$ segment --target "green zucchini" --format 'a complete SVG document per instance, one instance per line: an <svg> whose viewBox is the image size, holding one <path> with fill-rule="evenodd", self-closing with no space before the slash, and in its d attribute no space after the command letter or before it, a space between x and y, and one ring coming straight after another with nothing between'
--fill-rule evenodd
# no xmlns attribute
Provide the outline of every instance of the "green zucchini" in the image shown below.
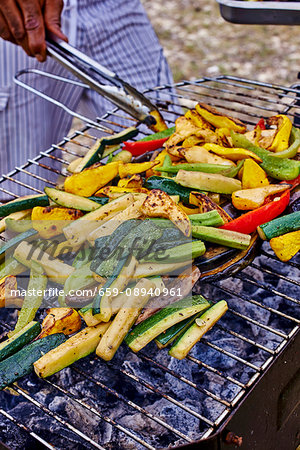
<svg viewBox="0 0 300 450"><path fill-rule="evenodd" d="M33 371L33 363L46 353L66 341L66 337L61 333L57 334L53 334L37 340L30 344L24 347L16 353L0 362L0 389L3 389L10 384Z"/></svg>
<svg viewBox="0 0 300 450"><path fill-rule="evenodd" d="M202 311L210 306L209 302L205 298L200 295L191 297L187 297L178 301L159 311L155 314L139 324L130 331L125 340L128 346L135 352L140 350L164 331L177 323Z"/></svg>
<svg viewBox="0 0 300 450"><path fill-rule="evenodd" d="M0 265L0 280L5 277L9 275L17 275L27 270L27 267L22 264L14 258L12 257L8 257L10 258L6 258L4 262Z"/></svg>
<svg viewBox="0 0 300 450"><path fill-rule="evenodd" d="M140 262L142 263L147 261L152 262L156 262L168 264L170 263L184 261L190 261L192 264L192 260L204 254L206 249L204 243L198 240L194 240L165 250L150 253L150 254L145 256Z"/></svg>
<svg viewBox="0 0 300 450"><path fill-rule="evenodd" d="M195 318L199 317L202 313L199 313L182 321L174 325L159 335L155 340L156 344L160 350L161 349L166 347L170 344L176 339L184 333L195 320Z"/></svg>
<svg viewBox="0 0 300 450"><path fill-rule="evenodd" d="M135 127L131 127L111 136L107 136L99 139L96 142L88 151L77 166L75 170L76 173L80 172L88 167L89 167L100 160L103 154L104 150L106 146L117 145L124 141L132 138L136 136L139 131Z"/></svg>
<svg viewBox="0 0 300 450"><path fill-rule="evenodd" d="M147 277L148 278L152 276L159 276L172 273L176 273L178 275L185 266L192 265L187 261L180 262L167 264L159 263L155 263L149 262L138 265L134 275L135 278L143 278ZM180 268L180 272L178 272L179 270Z"/></svg>
<svg viewBox="0 0 300 450"><path fill-rule="evenodd" d="M193 226L209 226L218 227L224 224L224 221L220 214L217 210L213 210L204 213L189 215L189 217L190 221Z"/></svg>
<svg viewBox="0 0 300 450"><path fill-rule="evenodd" d="M6 228L6 221L7 219L11 219L15 221L15 222L18 221L25 219L30 219L31 215L31 209L27 210L19 211L10 214L4 218L0 220L0 233L2 233Z"/></svg>
<svg viewBox="0 0 300 450"><path fill-rule="evenodd" d="M37 234L37 230L31 229L15 236L0 247L0 259L5 256L5 253L20 243L33 236Z"/></svg>
<svg viewBox="0 0 300 450"><path fill-rule="evenodd" d="M40 334L41 328L39 322L33 321L29 323L12 337L0 343L0 362L15 353L20 349L30 342Z"/></svg>
<svg viewBox="0 0 300 450"><path fill-rule="evenodd" d="M158 132L148 135L141 139L136 142L143 142L157 140L169 137L170 136L176 131L176 127L174 126Z"/></svg>
<svg viewBox="0 0 300 450"><path fill-rule="evenodd" d="M78 252L73 261L72 266L73 267L76 269L78 269L86 264L92 260L93 256L93 252L92 248L86 247L82 247Z"/></svg>
<svg viewBox="0 0 300 450"><path fill-rule="evenodd" d="M181 201L186 204L189 204L189 196L192 191L198 191L198 189L194 189L187 187L182 186L173 179L165 177L156 176L152 176L147 179L144 186L148 189L159 189L165 192L169 195L179 195Z"/></svg>
<svg viewBox="0 0 300 450"><path fill-rule="evenodd" d="M279 217L259 226L257 230L261 239L265 240L269 240L275 237L291 232L296 231L300 229L300 211L297 211L290 214Z"/></svg>
<svg viewBox="0 0 300 450"><path fill-rule="evenodd" d="M225 175L211 173L209 174L201 172L192 172L184 170L179 170L174 180L183 186L191 188L194 190L196 189L206 191L223 194L231 194L236 191L241 189L241 182L236 179L223 176Z"/></svg>
<svg viewBox="0 0 300 450"><path fill-rule="evenodd" d="M192 236L199 239L210 242L234 248L242 249L243 250L247 249L250 244L251 236L246 234L241 233L228 230L219 229L211 227L201 226L192 226Z"/></svg>
<svg viewBox="0 0 300 450"><path fill-rule="evenodd" d="M100 207L101 205L87 198L77 195L65 192L54 188L46 187L44 190L46 194L52 201L61 206L69 208L73 208L78 209L84 211L92 211Z"/></svg>
<svg viewBox="0 0 300 450"><path fill-rule="evenodd" d="M220 301L214 305L202 314L199 318L195 319L195 323L192 324L176 341L170 349L169 354L173 357L180 360L185 358L191 349L203 336L207 332L211 329L220 318L224 315L228 308L226 301Z"/></svg>
<svg viewBox="0 0 300 450"><path fill-rule="evenodd" d="M104 197L90 196L92 197L88 197L88 199L99 204L100 205L104 205L108 203L109 202L109 198L108 197Z"/></svg>
<svg viewBox="0 0 300 450"><path fill-rule="evenodd" d="M87 288L96 283L95 282L93 275L93 273L90 268L90 262L86 263L86 264L79 267L73 272L69 275L65 282L63 290L63 294L59 295L58 300L60 306L63 307L67 306L65 302L65 297L69 295L71 291L84 290L82 289Z"/></svg>
<svg viewBox="0 0 300 450"><path fill-rule="evenodd" d="M31 261L31 267L30 278L25 298L15 327L13 331L9 332L9 337L12 337L25 327L29 323L33 320L39 307L40 307L44 297L44 293L46 289L47 283L47 278L44 274L43 268L35 261Z"/></svg>
<svg viewBox="0 0 300 450"><path fill-rule="evenodd" d="M123 258L119 261L116 267L114 272L111 276L106 282L100 289L94 300L93 305L93 315L105 322L107 322L110 320L112 312L111 303L111 299L115 292L122 293L123 289L125 288L135 272L137 264L136 259L130 255L129 257Z"/></svg>
<svg viewBox="0 0 300 450"><path fill-rule="evenodd" d="M31 196L21 197L15 200L9 202L0 206L0 217L3 217L15 212L20 211L31 209L36 206L49 206L49 200L47 195L33 195Z"/></svg>
<svg viewBox="0 0 300 450"><path fill-rule="evenodd" d="M90 354L96 350L101 338L111 323L101 323L100 325L85 328L61 344L44 355L34 363L34 370L39 377L45 378L53 374L58 372L64 368L69 366L78 360Z"/></svg>

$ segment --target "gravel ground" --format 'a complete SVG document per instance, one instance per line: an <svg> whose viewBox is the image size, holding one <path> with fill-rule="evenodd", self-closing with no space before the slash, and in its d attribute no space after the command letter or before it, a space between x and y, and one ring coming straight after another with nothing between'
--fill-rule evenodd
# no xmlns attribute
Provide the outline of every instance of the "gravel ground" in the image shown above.
<svg viewBox="0 0 300 450"><path fill-rule="evenodd" d="M295 83L300 69L300 39L299 26L281 26L239 25L228 23L221 17L217 1L190 0L141 0L146 10L163 46L176 81L184 79L195 79L204 76L213 76L225 74L238 76L270 83L288 85Z"/></svg>

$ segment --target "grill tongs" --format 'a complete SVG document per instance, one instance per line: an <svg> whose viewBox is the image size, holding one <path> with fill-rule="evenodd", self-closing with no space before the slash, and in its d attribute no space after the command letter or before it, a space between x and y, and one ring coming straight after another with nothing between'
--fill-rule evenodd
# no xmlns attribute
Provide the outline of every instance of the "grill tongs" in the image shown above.
<svg viewBox="0 0 300 450"><path fill-rule="evenodd" d="M128 83L123 80L115 73L100 64L71 45L63 41L58 41L48 38L47 41L47 53L84 83L79 83L75 81L52 74L35 69L26 69L21 71L16 74L14 80L17 84L63 108L72 115L78 117L87 121L85 117L71 111L63 104L32 87L19 79L23 74L33 73L80 86L94 90L120 108L125 111L139 122L143 123L153 130L158 131L159 124L164 124L164 121L156 106L140 92ZM99 80L100 77L113 85L102 84ZM88 123L93 123L88 118Z"/></svg>

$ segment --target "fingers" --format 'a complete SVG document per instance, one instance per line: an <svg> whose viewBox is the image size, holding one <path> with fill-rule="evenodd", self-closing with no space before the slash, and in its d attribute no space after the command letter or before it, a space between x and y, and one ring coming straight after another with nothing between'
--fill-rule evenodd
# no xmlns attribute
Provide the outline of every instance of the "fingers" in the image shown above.
<svg viewBox="0 0 300 450"><path fill-rule="evenodd" d="M67 37L62 33L61 28L61 14L63 7L63 0L45 0L44 9L44 18L46 30L54 34L59 38L63 40L67 41Z"/></svg>
<svg viewBox="0 0 300 450"><path fill-rule="evenodd" d="M45 29L43 15L38 0L18 0L18 3L23 15L24 27L28 42L28 48L31 54L37 58L41 62L45 61L46 57Z"/></svg>
<svg viewBox="0 0 300 450"><path fill-rule="evenodd" d="M23 24L22 16L18 7L14 0L1 0L0 5L1 16L3 19L1 27L2 29L2 34L1 36L5 39L9 40L13 40L21 46L25 38L26 33Z"/></svg>
<svg viewBox="0 0 300 450"><path fill-rule="evenodd" d="M1 12L0 10L0 37L5 40L12 42L16 42L11 33L8 25L5 19L5 18Z"/></svg>

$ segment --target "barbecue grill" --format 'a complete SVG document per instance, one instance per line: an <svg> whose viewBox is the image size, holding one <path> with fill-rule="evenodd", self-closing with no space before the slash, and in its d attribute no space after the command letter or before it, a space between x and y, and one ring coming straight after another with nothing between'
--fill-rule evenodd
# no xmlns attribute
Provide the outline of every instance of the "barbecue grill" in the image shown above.
<svg viewBox="0 0 300 450"><path fill-rule="evenodd" d="M296 257L288 263L277 261L267 243L263 245L259 253L249 266L234 276L212 282L199 282L195 288L210 300L227 299L229 311L183 361L172 359L165 349L158 351L153 343L135 355L124 344L111 362L107 363L94 356L87 357L48 379L42 380L33 374L22 379L0 393L0 440L10 448L107 449L148 449L182 447L202 449L224 449L231 445L245 449L276 449L295 450L300 441L299 418L300 343L299 286L300 260ZM296 86L289 88L227 76L207 78L148 89L145 94L159 106L166 121L173 124L182 107L192 107L200 100L254 126L258 118L281 113L293 118L300 112L298 104L300 91ZM56 177L64 178L69 158L83 153L99 133L116 132L135 123L116 107L101 118L97 118L98 126L89 125L65 138L58 144L0 178L0 196L11 200L20 195L40 193L43 185L56 185ZM16 318L16 311L3 308L0 312L0 337L11 329ZM149 131L141 126L139 138Z"/></svg>

